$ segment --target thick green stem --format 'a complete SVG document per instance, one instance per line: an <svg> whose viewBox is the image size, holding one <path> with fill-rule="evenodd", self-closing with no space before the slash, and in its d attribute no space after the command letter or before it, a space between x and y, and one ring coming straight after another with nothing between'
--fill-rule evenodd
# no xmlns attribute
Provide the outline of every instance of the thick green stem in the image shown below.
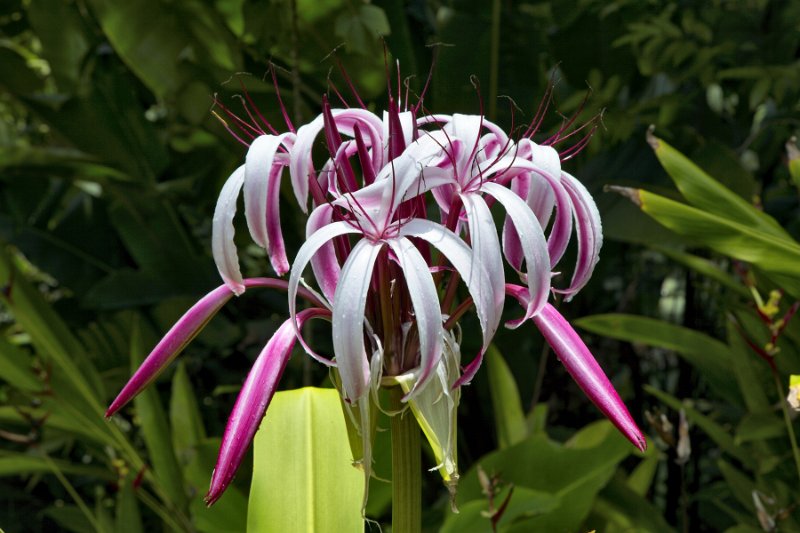
<svg viewBox="0 0 800 533"><path fill-rule="evenodd" d="M786 394L783 388L780 377L777 371L773 371L773 375L784 417L785 422L788 432L793 453L794 460L798 475L798 479L800 480L800 449L798 445L791 418L788 409L786 399Z"/></svg>
<svg viewBox="0 0 800 533"><path fill-rule="evenodd" d="M391 418L392 458L392 533L419 533L421 529L421 455L419 426L409 409ZM402 398L403 392L398 386L391 389L391 406L393 410L398 411L403 408Z"/></svg>

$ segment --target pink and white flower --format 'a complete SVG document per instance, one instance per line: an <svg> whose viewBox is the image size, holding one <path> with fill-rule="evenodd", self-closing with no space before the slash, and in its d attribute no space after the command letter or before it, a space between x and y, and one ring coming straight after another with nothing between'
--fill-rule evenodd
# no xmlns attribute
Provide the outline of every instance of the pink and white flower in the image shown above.
<svg viewBox="0 0 800 533"><path fill-rule="evenodd" d="M236 137L249 147L244 164L233 172L221 191L213 219L212 254L225 285L201 299L166 335L108 409L110 416L153 380L231 296L259 286L287 290L290 317L270 339L247 378L229 420L207 501L213 503L229 484L265 412L296 341L316 360L337 370L343 398L367 421L376 389L383 384L401 386L436 455L444 479L453 487L458 477L455 455L455 416L460 386L472 380L499 326L507 294L520 303L523 314L505 325L512 329L531 319L575 380L597 406L637 448L644 449L645 440L605 374L569 324L548 301L552 292L571 298L589 281L603 242L598 209L582 183L561 169L561 157L571 156L586 140L560 154L550 145L561 139L560 133L542 146L531 139L535 125L516 140L481 115L422 115L421 104L401 109L399 93L380 116L362 108L333 109L325 99L321 115L297 129L286 119L287 131L280 133L256 111L262 123L233 120L242 130ZM239 266L233 226L238 196L244 195L245 217L253 241L265 249L277 278L243 279ZM287 172L299 209L307 214L306 239L291 263L287 255L280 225L280 184ZM462 368L457 321L472 308L478 317L482 336L481 350ZM333 357L318 354L303 337L301 326L313 317L332 321ZM577 262L568 285L553 288L553 270L562 258L574 233L577 241ZM505 216L500 235L491 209L497 203ZM369 442L365 442L365 470L369 472ZM318 146L325 146L327 157L318 160ZM299 311L298 295L311 305ZM506 263L516 279L506 280ZM303 279L309 266L314 282Z"/></svg>

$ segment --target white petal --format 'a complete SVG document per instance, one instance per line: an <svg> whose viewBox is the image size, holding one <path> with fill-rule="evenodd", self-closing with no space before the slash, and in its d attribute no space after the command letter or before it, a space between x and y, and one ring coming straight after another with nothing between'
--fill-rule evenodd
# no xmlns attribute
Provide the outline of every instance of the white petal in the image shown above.
<svg viewBox="0 0 800 533"><path fill-rule="evenodd" d="M308 238L298 251L292 267L287 289L290 315L292 319L299 341L308 354L324 364L331 364L327 359L315 353L303 338L296 323L296 297L302 274L310 261L317 251L332 239L341 235L359 233L357 229L347 222L341 221L329 224L319 229Z"/></svg>
<svg viewBox="0 0 800 533"><path fill-rule="evenodd" d="M550 269L550 263L545 236L537 218L525 202L515 194L504 187L492 182L488 182L483 185L482 190L496 198L504 207L519 237L526 263L527 273L527 284L529 288L530 300L526 319L539 312L546 302L549 294L551 274Z"/></svg>
<svg viewBox="0 0 800 533"><path fill-rule="evenodd" d="M263 248L267 248L269 240L267 230L267 216L268 194L273 165L276 153L287 137L291 140L295 135L291 133L286 133L279 136L263 135L255 139L251 144L245 160L245 181L244 185L245 213L249 230L254 241Z"/></svg>
<svg viewBox="0 0 800 533"><path fill-rule="evenodd" d="M574 273L569 288L560 292L567 295L564 301L569 301L589 280L595 266L598 261L603 239L602 232L602 226L598 209L593 199L582 183L572 176L564 172L562 176L562 180L573 204L578 245L578 256Z"/></svg>
<svg viewBox="0 0 800 533"><path fill-rule="evenodd" d="M474 302L481 326L483 337L483 349L488 348L499 324L505 293L497 294L492 289L491 281L482 261L473 255L472 251L456 234L439 224L423 219L413 219L404 224L400 231L400 236L412 236L420 238L428 242L438 249L454 267L466 284Z"/></svg>
<svg viewBox="0 0 800 533"><path fill-rule="evenodd" d="M442 347L443 321L437 291L429 267L421 254L408 238L400 238L387 241L397 257L404 275L413 307L418 331L420 347L420 360L419 379L414 386L424 386L441 357Z"/></svg>
<svg viewBox="0 0 800 533"><path fill-rule="evenodd" d="M364 341L364 328L366 299L371 283L373 268L383 243L375 243L367 239L363 239L354 246L343 267L333 303L332 338L336 361L346 398L352 402L361 399L369 389L369 366Z"/></svg>
<svg viewBox="0 0 800 533"><path fill-rule="evenodd" d="M460 194L467 217L470 241L474 257L480 258L486 269L492 284L492 290L497 294L505 294L505 281L500 244L494 220L486 203L479 194Z"/></svg>
<svg viewBox="0 0 800 533"><path fill-rule="evenodd" d="M236 203L245 178L245 166L243 165L234 171L225 183L221 191L216 205L212 223L212 253L215 263L222 278L226 284L235 294L239 295L243 293L245 289L239 266L238 256L234 240L235 231L233 221L236 211Z"/></svg>

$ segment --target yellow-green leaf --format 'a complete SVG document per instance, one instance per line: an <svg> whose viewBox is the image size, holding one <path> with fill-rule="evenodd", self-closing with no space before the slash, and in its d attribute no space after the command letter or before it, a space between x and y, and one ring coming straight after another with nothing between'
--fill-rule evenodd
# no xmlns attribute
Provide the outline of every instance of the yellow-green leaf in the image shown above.
<svg viewBox="0 0 800 533"><path fill-rule="evenodd" d="M649 133L648 140L661 164L685 198L697 208L778 237L789 238L788 233L770 216L760 211L709 175L680 152L662 140Z"/></svg>
<svg viewBox="0 0 800 533"><path fill-rule="evenodd" d="M364 526L361 516L364 485L363 473L352 465L352 458L338 393L333 389L307 388L279 393L275 395L254 441L254 467L248 514L248 532L255 533L277 531L308 532L327 531L340 533L363 532Z"/></svg>

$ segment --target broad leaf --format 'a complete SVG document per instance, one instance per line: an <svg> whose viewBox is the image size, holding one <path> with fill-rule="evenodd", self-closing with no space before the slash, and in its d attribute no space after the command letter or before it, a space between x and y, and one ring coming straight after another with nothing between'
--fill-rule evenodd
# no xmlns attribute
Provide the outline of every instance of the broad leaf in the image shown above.
<svg viewBox="0 0 800 533"><path fill-rule="evenodd" d="M528 433L526 420L522 408L519 394L514 377L502 356L493 344L487 352L486 366L487 368L498 441L500 448L505 448L524 440Z"/></svg>
<svg viewBox="0 0 800 533"><path fill-rule="evenodd" d="M364 484L363 473L354 468L338 392L334 389L303 388L298 390L280 392L275 395L254 441L254 472L248 511L248 531L253 533L273 531L310 531L362 532L364 527L361 515Z"/></svg>

